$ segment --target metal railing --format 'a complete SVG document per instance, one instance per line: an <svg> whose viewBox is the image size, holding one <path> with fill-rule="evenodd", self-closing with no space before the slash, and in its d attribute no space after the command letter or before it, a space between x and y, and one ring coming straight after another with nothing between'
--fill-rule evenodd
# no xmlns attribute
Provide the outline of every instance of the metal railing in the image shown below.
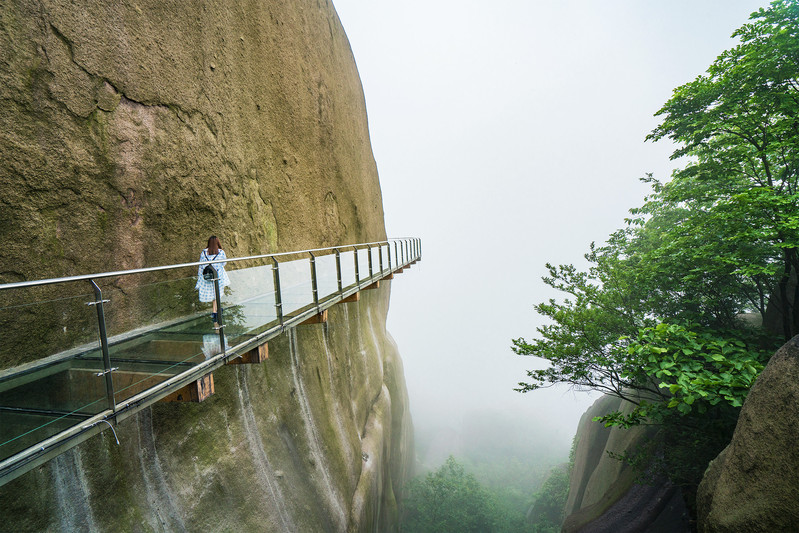
<svg viewBox="0 0 799 533"><path fill-rule="evenodd" d="M0 324L10 335L0 358L0 485L5 483L157 401L177 391L281 333L308 320L421 258L421 240L405 238L359 244L180 264L130 270L1 284L0 295L7 304L0 308ZM189 287L203 267L226 262L232 288L221 287L217 277L212 281L218 314L213 327ZM82 306L74 288L87 281L91 286L91 299ZM87 306L94 309L96 318L86 315ZM40 291L26 300L27 291Z"/></svg>

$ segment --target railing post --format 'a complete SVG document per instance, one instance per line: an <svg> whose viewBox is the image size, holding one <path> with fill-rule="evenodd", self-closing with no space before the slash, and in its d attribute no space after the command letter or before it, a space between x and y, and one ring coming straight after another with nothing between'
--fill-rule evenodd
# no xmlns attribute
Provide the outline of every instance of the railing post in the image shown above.
<svg viewBox="0 0 799 533"><path fill-rule="evenodd" d="M356 285L360 290L359 264L358 251L358 250L357 246L353 246L354 252L355 250L354 257L355 275L356 281Z"/></svg>
<svg viewBox="0 0 799 533"><path fill-rule="evenodd" d="M373 276L373 264L371 252L371 245L367 244L368 264L369 271L369 275L370 281Z"/></svg>
<svg viewBox="0 0 799 533"><path fill-rule="evenodd" d="M218 331L220 346L220 353L225 354L226 350L224 332L224 328L225 326L222 319L223 313L219 283L218 272L214 266L215 275L213 280L217 313L217 325L213 327Z"/></svg>
<svg viewBox="0 0 799 533"><path fill-rule="evenodd" d="M397 241L395 240L393 241L394 247L394 253L396 265L397 269L401 267L398 251Z"/></svg>
<svg viewBox="0 0 799 533"><path fill-rule="evenodd" d="M316 307L318 312L322 312L319 309L318 284L317 279L317 272L316 267L315 256L313 252L309 251L310 259L311 273L312 291L314 303Z"/></svg>
<svg viewBox="0 0 799 533"><path fill-rule="evenodd" d="M273 281L275 289L275 306L278 320L281 326L283 326L284 322L282 306L282 301L280 281L279 272L279 263L273 255L272 260L274 264L273 269Z"/></svg>
<svg viewBox="0 0 799 533"><path fill-rule="evenodd" d="M334 249L336 256L337 281L338 290L339 294L343 294L343 285L342 278L341 263L340 252L337 247L336 249Z"/></svg>
<svg viewBox="0 0 799 533"><path fill-rule="evenodd" d="M98 285L93 280L89 280L94 289L95 301L88 304L96 307L104 371L101 373L97 373L98 377L102 375L105 377L105 383L108 408L115 413L116 411L114 388L113 384L112 373L115 369L111 367L103 304L108 301L102 299L102 292Z"/></svg>
<svg viewBox="0 0 799 533"><path fill-rule="evenodd" d="M379 265L381 276L383 272L384 271L383 260L383 249L382 242L379 246Z"/></svg>
<svg viewBox="0 0 799 533"><path fill-rule="evenodd" d="M387 243L387 256L389 273L393 271L392 264L391 248L391 244L388 240Z"/></svg>

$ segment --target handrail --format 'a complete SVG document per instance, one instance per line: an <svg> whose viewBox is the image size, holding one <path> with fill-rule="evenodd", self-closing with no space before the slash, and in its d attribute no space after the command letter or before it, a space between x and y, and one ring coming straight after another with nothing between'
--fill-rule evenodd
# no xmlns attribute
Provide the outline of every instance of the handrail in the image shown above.
<svg viewBox="0 0 799 533"><path fill-rule="evenodd" d="M86 281L97 279L170 270L189 267L227 262L228 263L250 260L304 254L312 252L331 251L347 246L356 248L379 244L391 244L392 242L405 240L410 238L392 238L384 241L377 241L373 242L303 250L232 258L225 259L194 262L143 268L64 277L0 284L0 291L10 289L33 287L67 282Z"/></svg>

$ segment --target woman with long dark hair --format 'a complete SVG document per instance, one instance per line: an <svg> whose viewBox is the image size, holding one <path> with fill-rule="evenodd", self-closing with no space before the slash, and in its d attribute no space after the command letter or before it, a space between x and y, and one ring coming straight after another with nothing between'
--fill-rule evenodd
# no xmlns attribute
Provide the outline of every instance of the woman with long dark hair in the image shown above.
<svg viewBox="0 0 799 533"><path fill-rule="evenodd" d="M207 265L200 264L198 268L198 278L195 287L199 292L199 300L204 303L213 302L213 311L211 316L214 323L218 323L218 314L217 303L215 298L214 279L208 280L204 279L203 272ZM209 261L226 260L226 255L221 246L221 242L217 236L213 235L208 239L207 247L200 253L200 261ZM219 284L220 291L226 286L230 285L230 280L224 268L226 262L212 263L210 266L215 269Z"/></svg>

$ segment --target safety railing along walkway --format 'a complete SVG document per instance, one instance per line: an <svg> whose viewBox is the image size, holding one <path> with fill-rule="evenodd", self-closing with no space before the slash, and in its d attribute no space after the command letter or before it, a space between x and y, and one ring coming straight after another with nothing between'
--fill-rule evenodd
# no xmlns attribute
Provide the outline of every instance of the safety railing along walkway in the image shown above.
<svg viewBox="0 0 799 533"><path fill-rule="evenodd" d="M259 363L267 358L268 341L286 330L302 324L326 322L328 309L336 304L357 301L362 290L375 288L421 258L421 240L406 238L371 243L226 259L226 270L232 284L222 289L215 280L215 300L220 312L215 323L210 317L210 304L199 304L195 288L199 268L222 261L201 262L16 283L0 284L0 330L4 335L0 348L0 486L104 430L113 430L116 424L158 401L201 401L213 393L213 371L226 364Z"/></svg>

